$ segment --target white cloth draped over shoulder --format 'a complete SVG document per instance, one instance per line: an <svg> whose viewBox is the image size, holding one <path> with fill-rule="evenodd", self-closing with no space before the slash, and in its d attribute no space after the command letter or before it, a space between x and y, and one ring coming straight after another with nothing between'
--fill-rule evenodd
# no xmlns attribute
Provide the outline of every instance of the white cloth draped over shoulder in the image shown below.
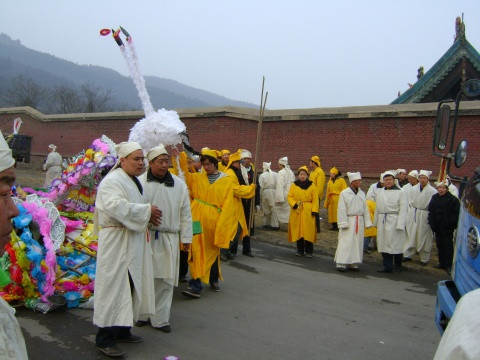
<svg viewBox="0 0 480 360"><path fill-rule="evenodd" d="M152 264L152 255L151 246L147 243L146 230L151 214L151 207L145 200L131 177L122 168L117 168L109 173L101 182L98 189L95 206L96 225L100 227L98 238L98 244L93 323L99 327L122 326L131 326L140 314L153 314L155 309ZM134 290L132 295L129 282L129 274L134 284Z"/></svg>
<svg viewBox="0 0 480 360"><path fill-rule="evenodd" d="M405 230L407 214L407 200L404 192L397 187L394 189L387 190L383 187L378 193L376 199L376 206L374 220L374 226L377 226L377 244L378 252L383 252L391 254L401 254L403 251L403 247L406 240L406 234Z"/></svg>
<svg viewBox="0 0 480 360"><path fill-rule="evenodd" d="M162 220L160 225L155 228L150 224L149 228L150 242L153 254L153 277L161 279L173 286L178 286L179 269L180 243L191 243L193 238L192 223L192 218L190 206L189 193L185 182L175 175L171 175L174 182L173 186L167 186L156 181L147 181L147 173L144 173L139 179L144 189L145 200L149 203L158 207L162 212Z"/></svg>
<svg viewBox="0 0 480 360"><path fill-rule="evenodd" d="M480 348L478 340L480 337L480 313L478 310L480 307L480 289L476 289L466 294L462 297L457 305L454 313L440 341L435 355L434 360L476 360L480 359Z"/></svg>
<svg viewBox="0 0 480 360"><path fill-rule="evenodd" d="M27 360L28 358L26 347L19 323L15 317L15 309L10 306L4 299L0 297L0 359L9 360Z"/></svg>
<svg viewBox="0 0 480 360"><path fill-rule="evenodd" d="M277 212L279 223L283 223L285 224L289 222L290 211L290 207L287 200L287 196L289 192L291 185L295 180L295 175L289 168L285 167L278 172L277 179L276 189L275 194L275 205Z"/></svg>
<svg viewBox="0 0 480 360"><path fill-rule="evenodd" d="M339 201L337 211L337 221L339 229L338 243L335 258L336 264L350 264L361 263L363 260L363 251L364 231L365 227L371 227L372 223L370 217L368 208L366 204L366 197L364 192L359 189L357 194L349 187L340 193Z"/></svg>

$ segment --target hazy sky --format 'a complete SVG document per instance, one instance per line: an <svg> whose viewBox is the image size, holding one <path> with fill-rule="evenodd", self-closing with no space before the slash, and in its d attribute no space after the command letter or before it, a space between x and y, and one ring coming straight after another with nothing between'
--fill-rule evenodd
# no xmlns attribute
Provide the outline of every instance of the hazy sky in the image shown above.
<svg viewBox="0 0 480 360"><path fill-rule="evenodd" d="M467 39L480 52L480 0L390 0L341 0L333 1L311 0L211 0L173 0L169 1L123 0L75 0L0 0L0 32L6 34L30 48L81 64L101 65L128 75L126 64L111 36L103 37L99 35L100 28L117 28L120 24L132 34L138 54L142 73L171 79L233 99L259 104L262 76L266 77L266 89L269 93L267 107L273 109L306 108L388 104L395 99L399 90L403 92L416 80L417 69L421 64L427 71L453 43L455 18L464 14Z"/></svg>

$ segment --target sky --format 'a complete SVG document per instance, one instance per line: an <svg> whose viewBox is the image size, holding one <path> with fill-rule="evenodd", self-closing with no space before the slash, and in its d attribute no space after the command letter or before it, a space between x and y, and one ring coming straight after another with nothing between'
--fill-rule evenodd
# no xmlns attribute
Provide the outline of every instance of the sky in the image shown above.
<svg viewBox="0 0 480 360"><path fill-rule="evenodd" d="M0 0L0 31L26 46L82 65L91 64L110 68L128 76L127 66L111 36L100 37L99 29L124 27L131 34L135 44L142 73L175 80L184 84L236 100L260 104L263 75L268 96L267 109L290 109L388 104L416 80L417 70L422 65L427 72L454 42L455 18L463 13L468 41L480 52L480 1L476 0L362 0L339 0L335 1L313 0L116 0L74 0Z"/></svg>

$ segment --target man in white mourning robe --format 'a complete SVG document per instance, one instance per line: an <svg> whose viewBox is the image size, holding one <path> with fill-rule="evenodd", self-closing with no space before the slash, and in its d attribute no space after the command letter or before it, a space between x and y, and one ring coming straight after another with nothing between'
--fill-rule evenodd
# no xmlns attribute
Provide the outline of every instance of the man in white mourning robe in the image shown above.
<svg viewBox="0 0 480 360"><path fill-rule="evenodd" d="M260 188L261 208L262 213L263 211L263 228L278 230L279 228L279 224L277 212L277 208L275 206L275 198L277 178L278 174L270 169L271 162L263 162L263 171L258 180Z"/></svg>
<svg viewBox="0 0 480 360"><path fill-rule="evenodd" d="M56 151L57 147L53 144L49 144L49 153L45 162L43 166L43 170L46 171L46 177L44 185L45 188L50 188L53 180L60 177L62 174L62 164L63 160L61 155Z"/></svg>
<svg viewBox="0 0 480 360"><path fill-rule="evenodd" d="M151 149L146 156L149 162L149 169L139 179L144 189L144 195L147 202L158 207L162 212L162 223L157 226L149 225L149 236L153 254L153 268L155 299L155 315L142 315L135 325L142 326L149 325L165 333L171 332L170 315L174 286L178 286L180 254L180 243L184 245L184 249L188 249L192 241L193 234L192 227L192 219L188 188L182 179L168 171L170 157L163 144Z"/></svg>
<svg viewBox="0 0 480 360"><path fill-rule="evenodd" d="M95 206L95 222L98 233L98 243L95 288L93 323L99 327L96 337L96 347L108 356L115 357L123 356L123 351L117 347L117 342L126 342L137 343L142 341L141 337L132 334L130 330L134 321L142 314L152 314L155 309L153 288L152 252L148 242L146 230L149 222L157 226L161 220L161 212L156 206L148 204L143 197L143 190L137 177L144 172L144 156L140 144L133 142L123 142L115 146L118 162L101 182L98 188Z"/></svg>
<svg viewBox="0 0 480 360"><path fill-rule="evenodd" d="M401 271L403 252L403 247L406 240L406 234L405 229L407 214L407 200L404 193L395 183L395 171L391 170L383 173L383 178L384 188L379 191L376 198L376 206L374 220L374 224L377 228L377 250L382 254L383 266L378 272L385 273L391 273L394 271Z"/></svg>
<svg viewBox="0 0 480 360"><path fill-rule="evenodd" d="M287 198L291 185L295 180L295 176L293 172L289 166L287 157L281 157L278 162L280 169L277 176L277 181L275 195L275 205L277 212L278 220L280 224L288 224L289 220L290 212L290 206L288 203Z"/></svg>
<svg viewBox="0 0 480 360"><path fill-rule="evenodd" d="M337 215L339 231L337 248L334 260L336 264L337 270L343 272L347 270L347 267L354 271L359 271L358 264L362 263L363 259L364 233L365 227L371 227L372 223L370 217L365 194L360 188L362 178L360 172L355 173L347 172L350 184L348 188L344 190L340 193L339 201L337 211Z"/></svg>
<svg viewBox="0 0 480 360"><path fill-rule="evenodd" d="M409 192L409 208L406 226L408 237L403 249L404 257L404 261L410 261L417 251L420 257L421 265L425 266L429 263L433 239L433 233L428 223L428 206L433 195L437 193L436 189L429 184L429 177L432 172L425 170L420 170L419 175L419 183L413 187Z"/></svg>
<svg viewBox="0 0 480 360"><path fill-rule="evenodd" d="M383 176L384 174L382 173L378 182L371 184L367 192L366 197L367 200L371 200L375 202L376 202L376 198L379 191L384 187L383 182Z"/></svg>
<svg viewBox="0 0 480 360"><path fill-rule="evenodd" d="M5 247L10 241L12 230L12 219L18 215L19 211L14 202L11 195L13 186L16 179L16 173L14 167L15 161L12 157L12 152L5 140L0 130L0 194L1 198L0 203L0 256L4 255ZM25 343L20 326L15 316L16 309L12 307L0 296L0 359L9 360L27 360L28 356ZM5 272L1 278L0 283L2 287L9 283L8 272L0 268L0 272Z"/></svg>

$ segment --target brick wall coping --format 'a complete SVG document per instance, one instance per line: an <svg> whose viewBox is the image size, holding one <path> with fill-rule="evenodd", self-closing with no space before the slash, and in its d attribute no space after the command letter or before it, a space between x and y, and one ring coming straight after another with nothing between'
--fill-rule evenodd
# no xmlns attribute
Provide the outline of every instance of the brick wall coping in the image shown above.
<svg viewBox="0 0 480 360"><path fill-rule="evenodd" d="M405 104L339 107L302 109L265 110L264 121L299 120L344 119L369 119L409 117L435 116L438 103L424 103L420 104ZM13 114L17 115L26 114L42 122L85 121L108 120L124 120L139 119L144 117L144 111L133 111L90 113L46 115L30 107L14 107L10 108L0 108L0 115L6 115ZM258 121L258 109L229 106L225 107L176 109L181 118L198 118L227 117ZM459 111L459 115L466 116L480 115L480 100L462 102ZM451 104L453 110L454 105Z"/></svg>

